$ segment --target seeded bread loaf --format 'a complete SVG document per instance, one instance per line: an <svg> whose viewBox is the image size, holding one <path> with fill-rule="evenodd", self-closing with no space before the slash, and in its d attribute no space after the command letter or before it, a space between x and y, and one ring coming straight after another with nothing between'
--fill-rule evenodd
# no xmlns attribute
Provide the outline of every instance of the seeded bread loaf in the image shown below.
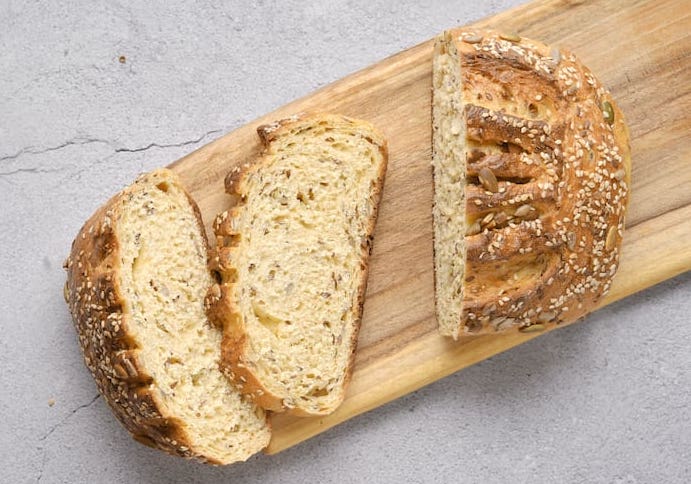
<svg viewBox="0 0 691 484"><path fill-rule="evenodd" d="M457 29L437 37L434 50L433 97L433 137L436 304L440 332L454 338L506 331L535 331L570 322L591 311L610 287L618 265L630 176L630 155L627 130L622 114L606 89L572 54L519 36L474 29Z"/></svg>
<svg viewBox="0 0 691 484"><path fill-rule="evenodd" d="M230 172L226 181L227 191L238 199L237 205L217 218L214 225L218 251L218 269L223 282L212 287L208 296L209 314L224 328L223 363L229 377L261 406L274 412L287 410L296 415L319 415L331 413L342 402L352 363L362 310L373 231L387 162L386 141L370 124L337 115L315 114L291 118L257 129L265 147L261 159Z"/></svg>
<svg viewBox="0 0 691 484"><path fill-rule="evenodd" d="M207 264L208 251L200 214L175 175L167 170L157 170L138 179L134 184L117 195L91 217L78 234L66 263L67 277L65 297L73 318L86 364L94 377L99 390L117 417L138 441L176 455L222 465L243 460L268 445L270 432L263 410L243 398L219 370L221 331L209 323L205 315L204 296L212 280Z"/></svg>

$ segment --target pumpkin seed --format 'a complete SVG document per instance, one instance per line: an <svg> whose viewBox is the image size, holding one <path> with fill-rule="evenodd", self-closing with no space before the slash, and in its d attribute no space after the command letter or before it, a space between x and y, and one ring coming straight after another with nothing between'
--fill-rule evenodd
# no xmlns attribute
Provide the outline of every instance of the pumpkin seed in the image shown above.
<svg viewBox="0 0 691 484"><path fill-rule="evenodd" d="M481 225L486 225L490 223L493 219L494 218L494 214L493 212L489 212L483 219L482 218Z"/></svg>
<svg viewBox="0 0 691 484"><path fill-rule="evenodd" d="M528 326L520 328L519 331L523 333L530 333L543 331L545 328L543 324L535 324Z"/></svg>
<svg viewBox="0 0 691 484"><path fill-rule="evenodd" d="M521 37L517 34L512 32L513 33L500 34L500 38L511 42L517 43L521 41Z"/></svg>
<svg viewBox="0 0 691 484"><path fill-rule="evenodd" d="M617 228L616 226L611 226L607 234L606 242L605 245L605 249L609 251L613 249L615 245L616 240Z"/></svg>
<svg viewBox="0 0 691 484"><path fill-rule="evenodd" d="M498 191L498 182L493 172L487 167L484 167L479 170L478 176L479 180L484 188L489 191L495 193Z"/></svg>
<svg viewBox="0 0 691 484"><path fill-rule="evenodd" d="M556 313L552 311L543 311L545 312L541 312L537 319L539 321L544 323L552 321L556 316Z"/></svg>
<svg viewBox="0 0 691 484"><path fill-rule="evenodd" d="M607 123L611 125L614 123L614 113L612 105L609 101L605 101L602 105L602 109L604 118Z"/></svg>

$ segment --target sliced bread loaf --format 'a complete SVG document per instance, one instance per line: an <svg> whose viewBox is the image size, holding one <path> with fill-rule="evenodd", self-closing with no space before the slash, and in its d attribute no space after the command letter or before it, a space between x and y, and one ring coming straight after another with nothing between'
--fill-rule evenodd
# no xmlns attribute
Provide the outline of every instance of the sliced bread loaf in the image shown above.
<svg viewBox="0 0 691 484"><path fill-rule="evenodd" d="M244 460L268 444L270 433L263 410L243 398L219 370L221 331L207 321L204 309L204 294L213 281L207 266L207 244L198 209L170 170L157 170L140 178L94 214L78 234L66 263L67 277L65 297L73 317L86 363L103 395L117 417L138 441L180 456L221 464Z"/></svg>
<svg viewBox="0 0 691 484"><path fill-rule="evenodd" d="M506 331L537 331L572 322L592 310L609 288L618 266L630 177L630 155L627 130L623 117L612 97L589 70L570 53L512 34L469 28L446 32L436 40L434 54L433 134L435 259L437 316L441 332L454 338Z"/></svg>
<svg viewBox="0 0 691 484"><path fill-rule="evenodd" d="M256 163L234 170L227 178L227 191L237 197L238 205L219 216L214 225L218 251L218 269L223 282L211 288L208 298L210 313L224 328L223 363L230 378L263 407L275 411L288 410L297 415L321 415L333 412L342 401L349 376L361 317L373 231L387 163L387 151L385 139L368 123L336 115L318 114L293 118L258 128L265 147L263 155Z"/></svg>

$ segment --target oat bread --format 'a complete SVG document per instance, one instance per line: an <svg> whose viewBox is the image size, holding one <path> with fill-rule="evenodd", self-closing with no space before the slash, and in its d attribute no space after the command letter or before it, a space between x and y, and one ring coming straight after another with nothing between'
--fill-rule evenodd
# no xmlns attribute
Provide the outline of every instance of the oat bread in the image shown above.
<svg viewBox="0 0 691 484"><path fill-rule="evenodd" d="M176 455L218 464L244 460L268 444L270 433L263 410L243 398L219 370L221 331L209 323L204 313L204 296L212 280L207 264L207 244L199 212L173 172L162 169L140 177L134 184L114 197L91 217L78 234L66 263L67 277L65 297L72 315L86 363L103 395L117 417L138 441Z"/></svg>
<svg viewBox="0 0 691 484"><path fill-rule="evenodd" d="M570 53L519 36L469 28L444 32L435 42L433 76L433 143L436 306L440 332L454 338L506 331L536 331L573 321L590 311L609 289L618 265L630 179L630 156L627 127L615 102L593 74Z"/></svg>
<svg viewBox="0 0 691 484"><path fill-rule="evenodd" d="M362 310L374 226L387 163L386 141L369 123L329 113L298 116L258 128L265 151L256 162L233 170L226 179L226 190L237 198L237 205L217 218L214 225L218 251L218 270L223 281L209 290L209 315L224 327L223 362L230 378L264 408L275 411L287 410L296 415L321 415L331 413L342 402L356 345Z"/></svg>

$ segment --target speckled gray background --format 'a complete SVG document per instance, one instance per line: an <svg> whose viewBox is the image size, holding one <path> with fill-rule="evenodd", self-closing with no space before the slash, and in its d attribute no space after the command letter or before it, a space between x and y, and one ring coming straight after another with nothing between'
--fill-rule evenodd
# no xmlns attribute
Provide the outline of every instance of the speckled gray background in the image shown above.
<svg viewBox="0 0 691 484"><path fill-rule="evenodd" d="M97 482L102 483L171 482L596 482L691 482L691 274L683 275L599 312L583 323L549 334L422 389L274 457L259 456L230 468L211 468L166 456L133 442L110 414L83 364L62 296L62 261L77 230L98 205L142 171L167 164L216 137L314 89L433 36L441 30L507 8L518 1L458 2L388 2L383 0L214 2L146 1L27 2L4 0L0 2L0 319L0 482Z"/></svg>

